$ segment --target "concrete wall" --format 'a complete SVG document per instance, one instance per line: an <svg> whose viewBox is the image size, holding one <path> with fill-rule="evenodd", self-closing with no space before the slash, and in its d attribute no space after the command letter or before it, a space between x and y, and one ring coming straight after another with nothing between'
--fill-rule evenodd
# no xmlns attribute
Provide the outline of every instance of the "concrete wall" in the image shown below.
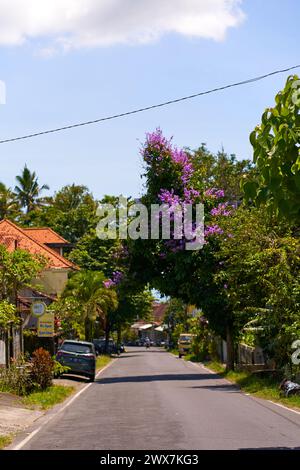
<svg viewBox="0 0 300 470"><path fill-rule="evenodd" d="M264 365L265 361L263 352L262 348L258 347L251 347L242 343L238 345L238 363L241 364L247 364Z"/></svg>
<svg viewBox="0 0 300 470"><path fill-rule="evenodd" d="M4 339L4 334L3 336L0 332L0 367L6 365L6 345Z"/></svg>
<svg viewBox="0 0 300 470"><path fill-rule="evenodd" d="M37 279L33 284L36 286L41 286L41 290L47 294L59 294L63 291L68 279L68 273L71 271L68 269L46 269L41 273Z"/></svg>

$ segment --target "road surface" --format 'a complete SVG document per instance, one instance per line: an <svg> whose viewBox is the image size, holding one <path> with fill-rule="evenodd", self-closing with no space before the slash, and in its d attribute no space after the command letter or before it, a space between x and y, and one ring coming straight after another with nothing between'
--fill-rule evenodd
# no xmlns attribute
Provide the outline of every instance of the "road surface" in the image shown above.
<svg viewBox="0 0 300 470"><path fill-rule="evenodd" d="M300 448L300 413L293 412L266 401L246 396L226 381L202 367L179 359L160 349L129 348L128 352L124 354L105 370L96 381L65 409L46 424L27 442L23 449L79 449L129 450L138 449L144 450L157 449L162 450L241 449Z"/></svg>

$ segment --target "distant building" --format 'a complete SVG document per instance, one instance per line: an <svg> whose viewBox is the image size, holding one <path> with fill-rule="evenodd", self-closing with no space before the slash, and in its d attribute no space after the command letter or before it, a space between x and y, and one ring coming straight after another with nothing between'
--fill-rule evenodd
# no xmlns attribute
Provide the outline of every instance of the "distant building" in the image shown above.
<svg viewBox="0 0 300 470"><path fill-rule="evenodd" d="M166 325L163 324L165 314L168 304L166 303L153 302L152 317L153 321L141 320L136 321L131 327L132 330L135 331L140 341L142 342L148 337L154 344L158 344L161 342L166 340Z"/></svg>
<svg viewBox="0 0 300 470"><path fill-rule="evenodd" d="M168 308L168 303L160 303L156 301L154 302L153 303L153 310L152 314L153 316L153 320L156 322L163 322L167 308Z"/></svg>

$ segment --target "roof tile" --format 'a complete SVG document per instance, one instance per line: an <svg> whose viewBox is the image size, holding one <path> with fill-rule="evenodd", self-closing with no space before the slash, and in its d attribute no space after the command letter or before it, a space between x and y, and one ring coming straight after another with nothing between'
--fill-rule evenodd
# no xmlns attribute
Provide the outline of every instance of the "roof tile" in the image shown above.
<svg viewBox="0 0 300 470"><path fill-rule="evenodd" d="M22 229L10 221L5 219L0 222L0 243L6 246L6 247L10 252L17 248L25 250L34 255L43 255L48 261L48 268L52 268L61 269L65 268L78 269L77 266L47 246L37 241L31 236L29 231Z"/></svg>

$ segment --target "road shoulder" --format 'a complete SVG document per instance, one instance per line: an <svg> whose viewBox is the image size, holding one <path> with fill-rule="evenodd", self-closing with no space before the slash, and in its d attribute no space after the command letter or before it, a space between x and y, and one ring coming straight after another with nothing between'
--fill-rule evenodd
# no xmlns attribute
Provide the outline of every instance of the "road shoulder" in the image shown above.
<svg viewBox="0 0 300 470"><path fill-rule="evenodd" d="M40 410L22 407L19 403L23 400L14 396L19 404L17 407L4 407L6 410L6 421L10 423L10 427L5 428L9 431L2 436L13 439L11 443L2 449L5 450L19 450L29 439L29 437L34 435L46 424L66 408L92 385L92 382L87 382L85 379L75 378L65 376L53 381L54 385L71 386L75 389L74 390L71 395L67 397L64 401L46 410ZM112 358L104 367L97 368L96 377L100 375L115 362L116 358ZM2 424L1 409L1 401L0 404L0 421Z"/></svg>

